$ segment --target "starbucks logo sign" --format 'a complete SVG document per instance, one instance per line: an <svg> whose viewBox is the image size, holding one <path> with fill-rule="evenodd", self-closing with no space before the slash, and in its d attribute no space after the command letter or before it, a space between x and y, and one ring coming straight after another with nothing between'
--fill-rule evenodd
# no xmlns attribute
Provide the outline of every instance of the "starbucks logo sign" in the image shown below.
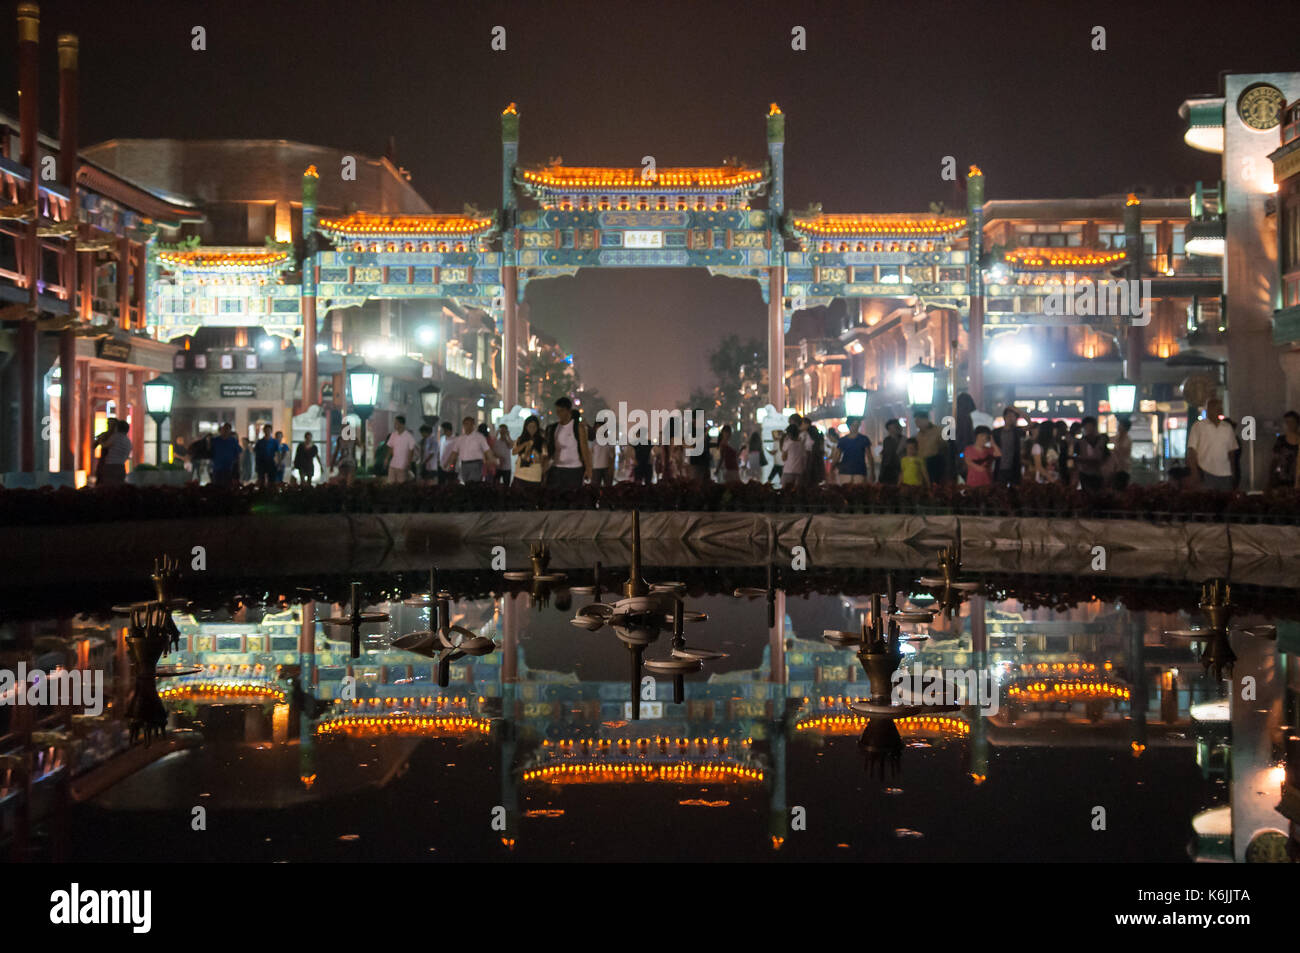
<svg viewBox="0 0 1300 953"><path fill-rule="evenodd" d="M1265 83L1257 83L1243 90L1237 101L1237 109L1239 117L1245 125L1254 130L1265 131L1275 128L1279 124L1285 99L1281 91L1272 85Z"/></svg>

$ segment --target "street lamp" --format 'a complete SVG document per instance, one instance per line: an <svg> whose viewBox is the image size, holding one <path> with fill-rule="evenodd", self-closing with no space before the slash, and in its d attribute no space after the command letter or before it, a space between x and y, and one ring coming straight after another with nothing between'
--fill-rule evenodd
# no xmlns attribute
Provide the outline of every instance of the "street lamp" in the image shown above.
<svg viewBox="0 0 1300 953"><path fill-rule="evenodd" d="M162 423L171 415L175 388L173 381L165 375L160 375L145 383L143 389L147 412L156 424L156 464L161 466L162 462Z"/></svg>
<svg viewBox="0 0 1300 953"><path fill-rule="evenodd" d="M350 404L352 409L361 420L360 445L361 456L359 470L364 473L366 450L366 423L373 411L378 400L379 386L379 372L364 363L350 370L348 374L351 397Z"/></svg>
<svg viewBox="0 0 1300 953"><path fill-rule="evenodd" d="M430 383L418 391L421 404L422 413L426 423L431 423L439 416L441 401L441 390L437 385Z"/></svg>
<svg viewBox="0 0 1300 953"><path fill-rule="evenodd" d="M844 403L846 417L859 418L865 416L870 390L858 385L852 385L844 390Z"/></svg>
<svg viewBox="0 0 1300 953"><path fill-rule="evenodd" d="M933 399L936 373L935 369L919 361L908 371L908 388L909 402L914 409L928 411L933 403Z"/></svg>
<svg viewBox="0 0 1300 953"><path fill-rule="evenodd" d="M1108 386L1108 399L1111 413L1119 415L1130 414L1134 411L1136 400L1137 385L1122 377L1119 381Z"/></svg>

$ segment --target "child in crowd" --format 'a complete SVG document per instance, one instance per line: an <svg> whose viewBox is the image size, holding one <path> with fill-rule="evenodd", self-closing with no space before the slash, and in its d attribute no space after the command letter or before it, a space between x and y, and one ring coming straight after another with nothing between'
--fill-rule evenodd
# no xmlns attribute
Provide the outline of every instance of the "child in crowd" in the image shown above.
<svg viewBox="0 0 1300 953"><path fill-rule="evenodd" d="M899 479L899 484L905 486L930 486L930 479L926 467L925 461L920 455L919 444L916 438L908 438L905 445L905 456L901 458L900 463L901 467Z"/></svg>
<svg viewBox="0 0 1300 953"><path fill-rule="evenodd" d="M989 486L992 482L992 473L997 461L1001 456L1001 452L992 440L992 433L989 427L981 425L975 428L971 445L965 448L963 455L966 463L966 483L970 486Z"/></svg>

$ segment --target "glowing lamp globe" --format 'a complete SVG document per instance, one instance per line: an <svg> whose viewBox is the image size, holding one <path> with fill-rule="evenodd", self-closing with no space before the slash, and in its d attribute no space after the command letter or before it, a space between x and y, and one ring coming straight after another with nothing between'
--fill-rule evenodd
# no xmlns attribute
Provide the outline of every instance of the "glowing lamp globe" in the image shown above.
<svg viewBox="0 0 1300 953"><path fill-rule="evenodd" d="M844 394L845 413L847 417L859 418L865 415L868 402L869 390L856 384L845 389Z"/></svg>
<svg viewBox="0 0 1300 953"><path fill-rule="evenodd" d="M367 417L378 402L379 388L379 373L373 367L363 364L351 369L348 373L351 396L351 402L360 414Z"/></svg>
<svg viewBox="0 0 1300 953"><path fill-rule="evenodd" d="M173 382L163 374L145 383L143 387L146 409L149 414L156 419L170 415L172 408L175 388Z"/></svg>
<svg viewBox="0 0 1300 953"><path fill-rule="evenodd" d="M908 388L909 402L913 407L922 408L929 408L933 403L934 390L936 374L935 369L920 362L910 368L908 376Z"/></svg>
<svg viewBox="0 0 1300 953"><path fill-rule="evenodd" d="M1111 412L1115 414L1131 414L1135 409L1137 388L1136 384L1126 379L1122 379L1108 387L1108 399Z"/></svg>
<svg viewBox="0 0 1300 953"><path fill-rule="evenodd" d="M419 393L421 402L422 413L425 418L435 418L439 416L441 399L441 390L436 384L430 384L420 389Z"/></svg>

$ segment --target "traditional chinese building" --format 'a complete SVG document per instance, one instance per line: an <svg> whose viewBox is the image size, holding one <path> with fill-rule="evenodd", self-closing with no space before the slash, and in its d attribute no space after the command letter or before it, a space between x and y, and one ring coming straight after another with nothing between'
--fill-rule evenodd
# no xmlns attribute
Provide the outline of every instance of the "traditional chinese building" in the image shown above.
<svg viewBox="0 0 1300 953"><path fill-rule="evenodd" d="M71 484L93 467L92 438L110 415L130 421L134 462L143 462L151 434L141 391L144 383L171 367L174 348L144 333L147 323L148 250L155 241L173 239L185 225L201 222L203 216L191 201L145 186L90 159L78 150L78 38L68 33L58 37L59 92L58 139L39 134L40 17L36 3L18 4L19 117L0 116L0 311L5 326L0 335L0 391L5 409L0 429L0 469L6 485Z"/></svg>
<svg viewBox="0 0 1300 953"><path fill-rule="evenodd" d="M179 242L157 250L157 280L151 287L150 324L159 338L182 344L174 366L180 385L171 431L190 441L229 422L237 433L254 437L264 423L289 434L302 407L304 330L302 269L304 181L312 192L314 227L333 247L331 254L463 252L481 247L494 228L491 217L435 214L389 155L378 158L284 140L114 140L88 149L98 160L166 190L189 194L206 211L203 224L185 229ZM391 429L393 416L405 413L413 427L421 414L419 388L433 382L442 389L443 417L465 413L485 419L496 387L494 323L482 312L433 295L411 295L410 288L431 282L434 269L415 266L341 268L315 267L322 337L315 343L317 391L327 395L321 419L298 418L297 430L336 431L347 405L346 368L364 362L381 372L381 393L367 437L371 443ZM401 285L389 296L371 286ZM457 280L445 266L439 281Z"/></svg>

